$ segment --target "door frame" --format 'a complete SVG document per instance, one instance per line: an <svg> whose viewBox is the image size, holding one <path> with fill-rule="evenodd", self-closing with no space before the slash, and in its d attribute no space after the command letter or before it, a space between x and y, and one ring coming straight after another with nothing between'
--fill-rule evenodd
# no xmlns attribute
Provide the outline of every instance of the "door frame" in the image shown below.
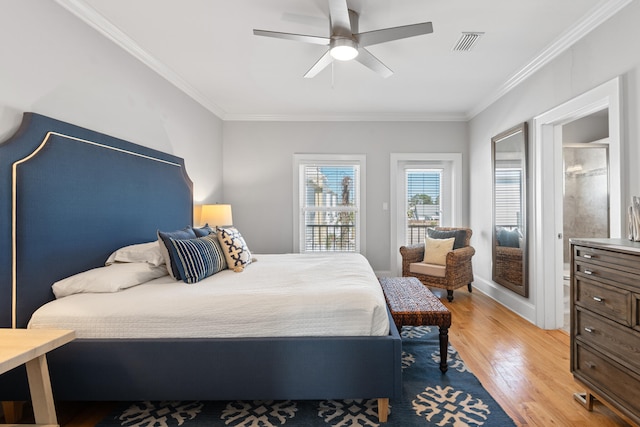
<svg viewBox="0 0 640 427"><path fill-rule="evenodd" d="M537 326L547 329L561 328L563 324L563 303L562 286L563 256L563 248L562 239L557 237L563 233L562 204L562 125L601 110L608 109L609 115L610 227L610 237L618 237L622 236L623 214L622 194L626 194L623 177L627 176L622 163L620 78L617 77L549 111L537 116L533 120L533 169L535 178L532 183L533 188L534 206L531 234L534 249L531 253L530 260L532 265L530 283L534 284L535 320Z"/></svg>
<svg viewBox="0 0 640 427"><path fill-rule="evenodd" d="M451 203L451 214L452 224L442 224L446 226L460 225L462 221L462 153L390 153L390 230L391 234L390 239L391 246L390 251L390 274L394 276L401 275L401 267L402 262L399 249L402 244L400 238L403 232L403 226L398 219L399 204L402 200L402 194L404 186L402 175L404 169L402 165L406 162L427 163L431 162L444 164L448 163L451 168L451 185L453 196Z"/></svg>

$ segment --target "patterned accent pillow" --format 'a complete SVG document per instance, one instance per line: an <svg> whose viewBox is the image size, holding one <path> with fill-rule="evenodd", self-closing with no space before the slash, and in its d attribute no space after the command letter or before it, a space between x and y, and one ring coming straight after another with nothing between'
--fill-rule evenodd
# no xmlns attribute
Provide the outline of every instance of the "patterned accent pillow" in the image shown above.
<svg viewBox="0 0 640 427"><path fill-rule="evenodd" d="M226 228L218 228L217 233L218 239L221 245L226 258L227 263L230 268L234 269L238 267L243 267L251 263L252 259L252 255L247 246L245 241L239 231L234 227L230 227Z"/></svg>
<svg viewBox="0 0 640 427"><path fill-rule="evenodd" d="M177 267L180 279L187 283L195 283L227 268L226 260L215 233L207 236L191 239L186 239L182 240L169 238L170 244L170 254Z"/></svg>
<svg viewBox="0 0 640 427"><path fill-rule="evenodd" d="M170 239L192 239L197 237L192 227L188 226L183 229L167 232L158 230L157 232L160 249L163 256L169 273L172 278L176 280L180 280L180 278L176 264L170 254L170 248L171 246Z"/></svg>

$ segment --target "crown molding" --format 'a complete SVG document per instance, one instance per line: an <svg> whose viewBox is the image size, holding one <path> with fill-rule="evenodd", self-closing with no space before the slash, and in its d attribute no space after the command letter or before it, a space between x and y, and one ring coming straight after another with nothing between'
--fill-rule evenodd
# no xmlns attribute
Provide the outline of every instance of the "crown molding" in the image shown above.
<svg viewBox="0 0 640 427"><path fill-rule="evenodd" d="M445 122L466 121L468 120L465 114L428 114L424 113L407 114L385 113L381 114L371 113L351 113L347 114L316 114L312 115L288 114L225 114L224 121L261 121L318 122L322 121L345 122L365 122L369 121L388 122L414 122L437 121Z"/></svg>
<svg viewBox="0 0 640 427"><path fill-rule="evenodd" d="M184 80L182 77L141 47L125 33L118 28L97 11L82 0L54 0L60 5L120 47L139 60L208 110L220 118L224 118L226 112L221 108Z"/></svg>
<svg viewBox="0 0 640 427"><path fill-rule="evenodd" d="M496 92L489 96L481 103L467 113L467 119L470 120L535 73L592 31L634 0L605 0L596 6L574 25L567 30L522 68L510 77Z"/></svg>
<svg viewBox="0 0 640 427"><path fill-rule="evenodd" d="M495 91L474 108L465 113L441 114L426 113L396 114L369 114L365 113L347 114L329 114L307 115L286 114L282 115L262 114L229 114L188 83L182 77L139 46L136 42L83 0L55 0L56 2L139 60L208 110L224 121L428 121L469 121L530 77L590 32L634 0L603 0L573 26L563 33L558 39L548 46L512 76Z"/></svg>

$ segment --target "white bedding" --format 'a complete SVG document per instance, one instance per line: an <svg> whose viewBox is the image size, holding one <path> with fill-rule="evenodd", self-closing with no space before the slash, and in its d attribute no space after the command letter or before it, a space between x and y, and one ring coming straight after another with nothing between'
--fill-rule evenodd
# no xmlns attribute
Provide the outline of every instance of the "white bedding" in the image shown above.
<svg viewBox="0 0 640 427"><path fill-rule="evenodd" d="M240 274L227 269L192 285L174 281L169 275L115 293L79 293L49 302L34 313L28 328L62 328L75 330L78 338L173 338L206 337L361 336L381 336L389 334L389 325L385 300L377 279L367 260L358 254L314 255L304 254L256 255L257 262L250 264Z"/></svg>

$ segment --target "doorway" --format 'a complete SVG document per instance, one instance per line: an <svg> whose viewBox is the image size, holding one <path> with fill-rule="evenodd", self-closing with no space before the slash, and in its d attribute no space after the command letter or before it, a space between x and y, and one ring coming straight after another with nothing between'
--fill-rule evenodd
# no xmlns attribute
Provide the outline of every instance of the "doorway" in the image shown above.
<svg viewBox="0 0 640 427"><path fill-rule="evenodd" d="M563 182L562 226L563 230L563 278L559 284L563 291L563 330L569 332L570 314L569 292L570 284L570 238L587 238L594 237L605 238L610 236L609 176L608 117L608 108L600 111L563 125L562 132Z"/></svg>
<svg viewBox="0 0 640 427"><path fill-rule="evenodd" d="M407 244L407 236L410 232L411 225L417 225L418 230L424 226L434 226L438 225L451 226L460 224L462 212L462 153L390 153L390 182L391 194L390 201L391 245L390 250L391 258L389 274L398 276L401 272L401 259L399 251L400 246ZM430 190L433 179L436 175L440 177L439 182L439 195ZM422 202L420 206L414 209L411 198L418 194L429 195L429 200L418 196L414 202ZM425 185L412 191L409 187L411 183L419 184L421 180ZM418 174L412 180L408 180L411 173ZM417 221L408 221L417 217Z"/></svg>
<svg viewBox="0 0 640 427"><path fill-rule="evenodd" d="M598 112L606 111L608 128L609 225L609 236L614 237L621 237L623 223L622 196L625 192L623 188L620 133L620 83L618 77L539 116L534 118L533 170L535 178L533 182L534 206L532 226L532 239L534 246L531 257L532 266L530 279L533 284L533 296L536 312L536 325L546 329L557 329L563 327L564 321L563 287L557 285L563 282L564 270L564 229L563 225L564 181L563 131L568 131L565 125Z"/></svg>

